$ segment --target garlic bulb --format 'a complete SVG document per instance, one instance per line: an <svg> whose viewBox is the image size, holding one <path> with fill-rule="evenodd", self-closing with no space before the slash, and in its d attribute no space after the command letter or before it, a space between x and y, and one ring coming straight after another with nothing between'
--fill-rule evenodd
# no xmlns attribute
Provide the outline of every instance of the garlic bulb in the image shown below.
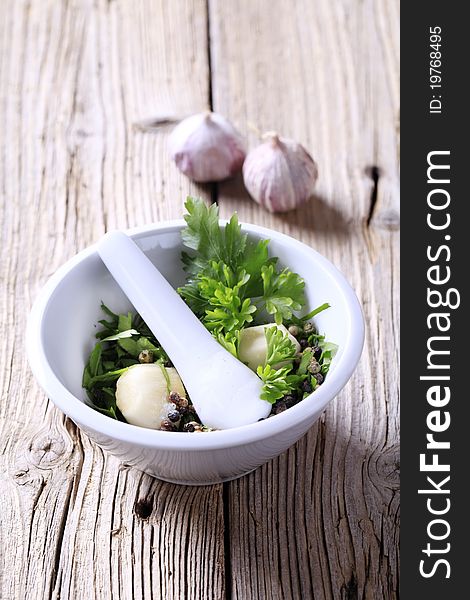
<svg viewBox="0 0 470 600"><path fill-rule="evenodd" d="M271 212L284 212L294 209L309 199L318 176L317 164L302 145L290 139L280 137L274 133L265 134L267 141L249 152L243 165L243 177L246 188L255 201Z"/></svg>
<svg viewBox="0 0 470 600"><path fill-rule="evenodd" d="M168 411L169 393L168 388L183 397L186 395L182 382L175 368L166 368L156 363L133 365L118 378L116 390L116 404L128 423L154 429L159 429L163 418L166 418Z"/></svg>
<svg viewBox="0 0 470 600"><path fill-rule="evenodd" d="M179 123L172 132L169 139L170 153L178 168L191 179L197 182L219 181L232 176L241 169L246 154L244 140L227 119L216 113L206 112L188 117Z"/></svg>
<svg viewBox="0 0 470 600"><path fill-rule="evenodd" d="M276 327L294 343L298 353L301 350L300 345L296 338L290 334L284 325L277 325L271 322L271 324L256 326L245 328L240 331L238 355L240 360L246 364L252 370L256 372L258 366L262 365L264 367L266 363L267 353L267 342L265 334L265 329L269 327ZM280 368L284 364L280 364L275 367Z"/></svg>

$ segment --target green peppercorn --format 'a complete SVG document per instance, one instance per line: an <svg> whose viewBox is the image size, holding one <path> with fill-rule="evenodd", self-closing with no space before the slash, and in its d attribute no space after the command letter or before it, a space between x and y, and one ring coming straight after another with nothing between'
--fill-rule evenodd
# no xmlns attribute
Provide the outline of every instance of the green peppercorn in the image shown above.
<svg viewBox="0 0 470 600"><path fill-rule="evenodd" d="M295 337L296 337L299 335L300 331L299 327L296 325L292 325L288 327L288 332Z"/></svg>
<svg viewBox="0 0 470 600"><path fill-rule="evenodd" d="M308 322L304 324L303 331L308 334L313 333L315 330L313 323L309 322Z"/></svg>
<svg viewBox="0 0 470 600"><path fill-rule="evenodd" d="M315 374L319 373L321 370L321 366L315 358L312 358L307 368L310 373Z"/></svg>
<svg viewBox="0 0 470 600"><path fill-rule="evenodd" d="M149 363L153 363L154 361L154 355L152 351L151 350L143 349L139 354L138 359L140 363L144 364Z"/></svg>

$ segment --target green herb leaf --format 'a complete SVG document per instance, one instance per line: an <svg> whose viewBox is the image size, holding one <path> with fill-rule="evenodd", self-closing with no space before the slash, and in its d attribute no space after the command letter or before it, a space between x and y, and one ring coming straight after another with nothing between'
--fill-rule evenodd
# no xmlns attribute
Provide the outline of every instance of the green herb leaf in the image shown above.
<svg viewBox="0 0 470 600"><path fill-rule="evenodd" d="M320 365L321 363L321 372L324 376L328 373L331 363L338 349L337 345L331 342L325 342L323 341L318 344L322 350L319 360Z"/></svg>
<svg viewBox="0 0 470 600"><path fill-rule="evenodd" d="M267 352L266 365L258 367L257 372L258 376L262 379L263 383L261 398L272 403L293 391L303 378L297 374L292 374L293 362L296 357L297 350L294 344L284 332L275 326L265 328L265 334L267 342Z"/></svg>
<svg viewBox="0 0 470 600"><path fill-rule="evenodd" d="M263 282L261 276L262 267L276 264L278 258L269 258L268 251L269 239L264 239L257 242L247 241L246 250L243 257L242 267L250 277L246 287L245 293L247 297L255 298L263 295Z"/></svg>
<svg viewBox="0 0 470 600"><path fill-rule="evenodd" d="M130 338L134 335L139 335L138 331L134 329L128 329L130 330L123 331L121 332L101 339L102 342L113 341L122 339L126 338Z"/></svg>
<svg viewBox="0 0 470 600"><path fill-rule="evenodd" d="M114 371L112 371L91 377L89 384L89 388L96 384L100 384L112 382L116 381L122 374L128 370L128 366Z"/></svg>
<svg viewBox="0 0 470 600"><path fill-rule="evenodd" d="M118 330L121 334L121 332L125 332L131 329L132 327L132 316L131 312L128 312L127 315L121 314L123 315L119 315L118 320Z"/></svg>
<svg viewBox="0 0 470 600"><path fill-rule="evenodd" d="M241 234L241 227L238 222L238 217L235 212L228 223L226 224L224 234L223 245L225 253L224 256L224 262L230 266L234 271L240 262L240 258L243 256L247 241L247 237L245 234Z"/></svg>
<svg viewBox="0 0 470 600"><path fill-rule="evenodd" d="M274 326L265 328L265 335L267 343L267 347L266 364L274 367L281 363L285 363L289 361L293 361L296 357L297 351L296 347L289 337L280 329Z"/></svg>
<svg viewBox="0 0 470 600"><path fill-rule="evenodd" d="M118 319L118 315L113 312L102 302L101 303L101 310L106 314L112 318L112 321L117 323Z"/></svg>
<svg viewBox="0 0 470 600"><path fill-rule="evenodd" d="M207 306L207 299L202 296L199 288L198 281L189 281L187 284L177 289L178 292L183 298L196 316L200 317L205 314L205 310Z"/></svg>
<svg viewBox="0 0 470 600"><path fill-rule="evenodd" d="M101 343L97 343L94 348L90 355L88 364L89 368L89 372L92 377L98 375L100 371L101 363L102 348Z"/></svg>
<svg viewBox="0 0 470 600"><path fill-rule="evenodd" d="M297 373L301 375L303 375L307 373L307 369L314 355L314 354L311 348L307 348L302 352L300 363L297 369Z"/></svg>
<svg viewBox="0 0 470 600"><path fill-rule="evenodd" d="M302 379L303 378L294 374L290 374L290 367L283 367L279 369L275 369L269 365L264 366L266 367L258 366L257 373L263 382L263 386L260 398L272 403L286 395L292 392Z"/></svg>
<svg viewBox="0 0 470 600"><path fill-rule="evenodd" d="M161 362L156 363L160 366L161 370L166 382L167 393L170 394L172 390L171 389L171 384L168 372L164 366Z"/></svg>
<svg viewBox="0 0 470 600"><path fill-rule="evenodd" d="M238 358L238 350L239 334L239 330L234 332L228 332L224 334L220 333L216 335L216 338L222 346L232 354L236 358Z"/></svg>
<svg viewBox="0 0 470 600"><path fill-rule="evenodd" d="M307 314L299 318L294 315L290 318L291 322L297 325L302 325L306 322L312 319L313 317L327 309L331 306L329 303L324 303L313 310Z"/></svg>
<svg viewBox="0 0 470 600"><path fill-rule="evenodd" d="M141 351L136 340L131 338L127 338L123 339L119 339L118 342L119 347L129 354L134 358L138 357Z"/></svg>
<svg viewBox="0 0 470 600"><path fill-rule="evenodd" d="M263 282L263 300L265 303L267 312L274 316L276 323L280 324L283 320L287 320L291 318L294 311L300 310L305 303L304 287L305 287L304 281L298 274L294 273L287 269L283 269L279 274L275 270L274 265L262 266L261 275Z"/></svg>
<svg viewBox="0 0 470 600"><path fill-rule="evenodd" d="M199 296L206 301L205 313L202 319L207 328L216 335L240 330L247 323L252 322L256 308L248 298L243 299L244 295L243 290L250 277L244 270L235 273L224 263L211 262L211 275L200 275L197 283Z"/></svg>
<svg viewBox="0 0 470 600"><path fill-rule="evenodd" d="M182 233L183 242L189 248L197 252L196 256L192 257L186 253L183 257L183 263L188 274L195 275L204 270L213 261L226 263L230 268L235 270L245 249L247 236L241 233L241 228L235 213L223 229L220 228L219 221L218 208L215 204L208 206L201 200L188 197L185 205L187 212L185 218L187 226Z"/></svg>
<svg viewBox="0 0 470 600"><path fill-rule="evenodd" d="M92 399L90 398L84 402L92 408L97 411L104 415L116 420L125 421L121 414L116 405L111 403L107 406L102 406Z"/></svg>

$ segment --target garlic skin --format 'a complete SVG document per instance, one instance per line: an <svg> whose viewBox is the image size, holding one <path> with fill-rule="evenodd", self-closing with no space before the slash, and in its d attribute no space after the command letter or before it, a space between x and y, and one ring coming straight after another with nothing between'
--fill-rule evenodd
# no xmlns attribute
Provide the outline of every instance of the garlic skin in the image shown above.
<svg viewBox="0 0 470 600"><path fill-rule="evenodd" d="M270 212L285 212L296 208L307 201L311 197L314 185L318 177L318 171L316 163L302 145L291 139L279 137L276 133L269 133L265 134L266 141L249 152L243 165L243 176L245 187L254 200Z"/></svg>
<svg viewBox="0 0 470 600"><path fill-rule="evenodd" d="M171 156L179 170L196 182L220 181L230 177L240 170L246 155L245 143L242 137L226 118L217 113L205 112L186 118L175 127L169 138L169 146Z"/></svg>
<svg viewBox="0 0 470 600"><path fill-rule="evenodd" d="M256 372L258 366L262 365L264 367L266 363L267 353L267 343L265 333L265 329L272 327L276 327L294 343L298 353L301 350L299 342L289 332L284 325L278 325L274 323L269 324L244 328L240 332L238 354L239 360L245 363L252 371ZM281 368L283 364L275 365L276 368Z"/></svg>
<svg viewBox="0 0 470 600"><path fill-rule="evenodd" d="M153 429L159 429L162 419L167 417L169 397L166 377L161 369L165 369L170 383L170 391L175 391L184 398L186 394L182 382L175 368L166 368L156 363L138 364L132 366L118 378L116 390L116 404L128 423Z"/></svg>

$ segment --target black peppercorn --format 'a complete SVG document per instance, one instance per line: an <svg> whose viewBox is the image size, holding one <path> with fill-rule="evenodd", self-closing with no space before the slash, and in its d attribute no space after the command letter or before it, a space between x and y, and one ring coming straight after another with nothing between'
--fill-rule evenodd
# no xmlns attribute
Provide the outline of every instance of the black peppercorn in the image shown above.
<svg viewBox="0 0 470 600"><path fill-rule="evenodd" d="M169 395L169 401L177 405L178 405L181 399L180 395L175 391L171 391Z"/></svg>
<svg viewBox="0 0 470 600"><path fill-rule="evenodd" d="M278 400L274 405L272 409L272 413L275 414L279 414L282 412L284 412L288 408L286 404L283 400Z"/></svg>
<svg viewBox="0 0 470 600"><path fill-rule="evenodd" d="M202 428L201 424L196 421L193 421L186 423L184 427L184 431L193 432L197 432L202 430Z"/></svg>
<svg viewBox="0 0 470 600"><path fill-rule="evenodd" d="M296 400L294 396L290 394L286 395L285 395L282 400L285 404L288 409L296 403Z"/></svg>
<svg viewBox="0 0 470 600"><path fill-rule="evenodd" d="M189 404L188 400L184 397L180 397L178 401L176 403L179 409L186 408L188 408Z"/></svg>

